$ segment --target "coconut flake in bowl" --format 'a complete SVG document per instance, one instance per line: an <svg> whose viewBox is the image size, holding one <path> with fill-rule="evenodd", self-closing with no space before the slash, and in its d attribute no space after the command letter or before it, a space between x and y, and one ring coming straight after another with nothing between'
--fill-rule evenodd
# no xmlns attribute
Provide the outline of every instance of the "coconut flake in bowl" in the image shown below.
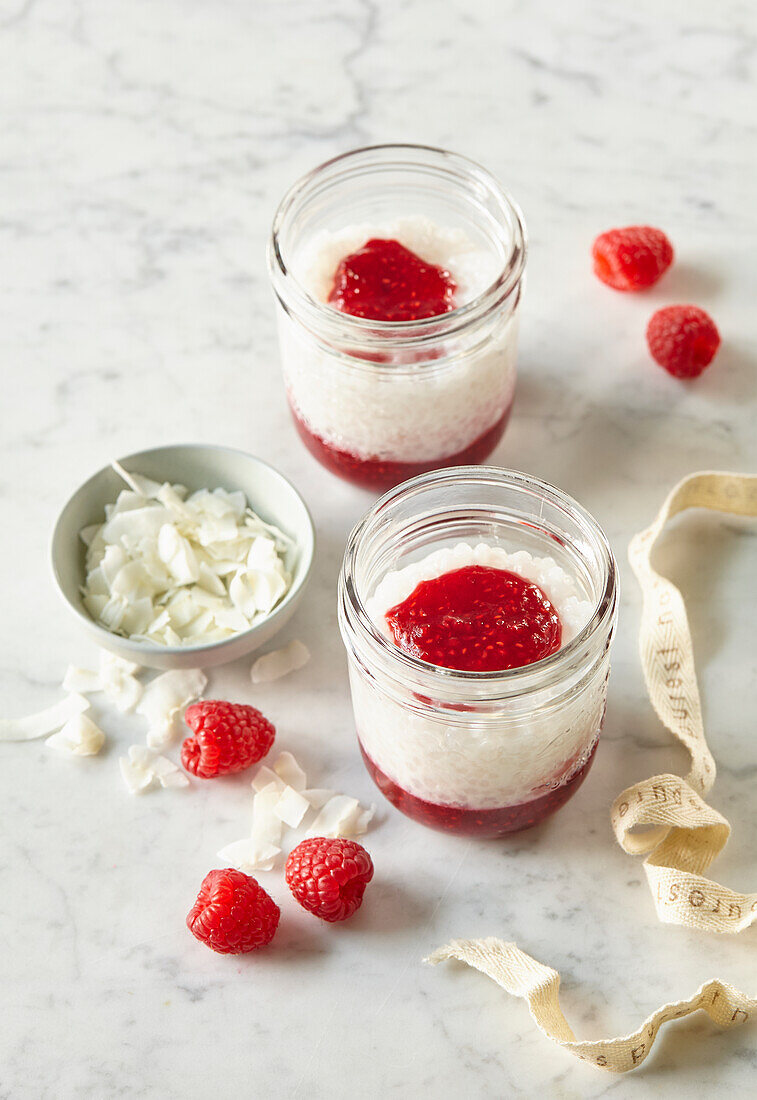
<svg viewBox="0 0 757 1100"><path fill-rule="evenodd" d="M141 664L161 668L209 666L239 657L267 641L288 620L301 595L312 561L314 542L312 524L304 503L289 482L259 459L224 447L190 445L159 448L114 462L79 489L64 508L55 531L52 550L54 572L63 595L105 648Z"/></svg>
<svg viewBox="0 0 757 1100"><path fill-rule="evenodd" d="M285 555L293 540L274 525L265 522L250 507L243 492L219 488L190 491L183 485L159 482L127 471L116 461L112 466L127 485L112 504L106 505L103 524L84 528L79 535L87 547L85 583L82 587L83 602L93 619L105 628L132 640L176 646L225 640L263 621L289 590L292 578L285 565Z"/></svg>

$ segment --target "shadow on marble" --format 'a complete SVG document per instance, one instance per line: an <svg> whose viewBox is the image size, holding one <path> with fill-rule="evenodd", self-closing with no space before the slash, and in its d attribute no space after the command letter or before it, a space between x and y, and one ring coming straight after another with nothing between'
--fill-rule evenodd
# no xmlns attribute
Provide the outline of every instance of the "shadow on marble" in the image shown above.
<svg viewBox="0 0 757 1100"><path fill-rule="evenodd" d="M727 330L719 325L722 342L716 358L704 374L690 383L683 383L683 386L696 386L700 396L713 404L719 415L727 414L732 417L734 406L739 405L751 407L755 397L755 356L748 346L736 339L731 338ZM729 423L728 428L735 434L737 430Z"/></svg>
<svg viewBox="0 0 757 1100"><path fill-rule="evenodd" d="M282 906L282 916L274 940L266 948L235 957L240 967L250 967L257 970L268 965L276 967L292 959L315 958L324 957L331 954L332 945L324 934L322 923L312 916L303 911L299 911L286 900ZM261 878L261 885L272 893L279 904L282 900L281 883L267 885Z"/></svg>
<svg viewBox="0 0 757 1100"><path fill-rule="evenodd" d="M755 525L718 513L699 513L686 516L664 531L655 547L653 558L653 567L679 588L685 601L694 647L695 659L698 669L702 670L719 654L726 638L733 632L729 623L731 607L718 598L728 578L730 564L737 551L740 539L755 535Z"/></svg>
<svg viewBox="0 0 757 1100"><path fill-rule="evenodd" d="M366 934L392 936L421 927L427 924L436 900L425 896L397 881L382 880L380 866L373 880L366 889L365 902L355 915L338 927L341 934L362 936Z"/></svg>
<svg viewBox="0 0 757 1100"><path fill-rule="evenodd" d="M754 358L746 347L726 337L715 364L699 378L687 383L670 379L646 356L642 333L636 357L638 364L616 363L610 353L606 375L589 397L581 391L578 374L568 362L564 374L548 374L533 356L524 355L520 365L512 422L490 461L495 464L535 472L563 488L590 507L611 492L614 500L631 503L645 484L657 485L642 516L629 516L634 526L652 519L665 494L681 476L699 469L733 469L734 442L739 438L732 422L734 409L749 406L754 399ZM641 387L648 391L645 403L640 408L636 391Z"/></svg>
<svg viewBox="0 0 757 1100"><path fill-rule="evenodd" d="M698 263L677 259L661 281L644 294L652 303L650 312L669 304L678 303L693 303L708 311L715 308L713 302L727 289L728 281L722 270L716 270L703 260Z"/></svg>
<svg viewBox="0 0 757 1100"><path fill-rule="evenodd" d="M757 1051L749 1028L734 1028L726 1031L720 1030L702 1014L697 1014L682 1020L669 1022L658 1034L653 1051L643 1065L632 1074L634 1078L648 1080L684 1071L690 1074L697 1066L711 1073L713 1065L725 1065L730 1058L737 1058L757 1071Z"/></svg>

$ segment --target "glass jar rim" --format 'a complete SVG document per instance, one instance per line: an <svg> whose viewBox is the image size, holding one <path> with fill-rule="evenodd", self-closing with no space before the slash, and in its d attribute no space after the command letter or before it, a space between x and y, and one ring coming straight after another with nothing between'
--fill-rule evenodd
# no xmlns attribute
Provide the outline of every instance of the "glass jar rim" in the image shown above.
<svg viewBox="0 0 757 1100"><path fill-rule="evenodd" d="M508 699L558 684L568 668L592 657L597 638L612 636L617 609L617 566L607 536L592 515L571 496L542 479L521 472L493 466L464 466L438 470L416 476L385 493L354 527L347 541L338 586L339 619L343 635L360 636L374 656L384 660L387 667L410 676L414 681L429 688L443 684L449 689L479 689L489 701ZM431 486L443 484L446 479L452 484L476 480L490 485L499 483L539 492L564 511L592 537L599 554L601 576L591 617L575 637L548 657L528 665L500 671L473 671L449 669L431 664L402 650L377 628L356 586L352 581L360 542L373 523L400 497L405 497Z"/></svg>
<svg viewBox="0 0 757 1100"><path fill-rule="evenodd" d="M325 161L300 178L284 195L275 213L268 245L268 267L274 291L285 309L293 311L316 329L337 325L345 336L368 342L390 338L417 343L450 335L475 322L506 301L518 288L524 271L527 253L527 233L524 219L518 204L489 171L472 159L439 147L410 143L387 143L356 148ZM474 298L446 314L412 321L381 321L357 317L343 313L313 297L293 275L282 250L281 235L287 219L300 201L319 189L322 181L346 179L375 160L395 155L398 166L429 168L441 175L473 178L497 200L512 235L510 250L505 263L494 280ZM415 166L407 157L418 154L419 162ZM428 157L432 164L425 165L420 161L421 156Z"/></svg>

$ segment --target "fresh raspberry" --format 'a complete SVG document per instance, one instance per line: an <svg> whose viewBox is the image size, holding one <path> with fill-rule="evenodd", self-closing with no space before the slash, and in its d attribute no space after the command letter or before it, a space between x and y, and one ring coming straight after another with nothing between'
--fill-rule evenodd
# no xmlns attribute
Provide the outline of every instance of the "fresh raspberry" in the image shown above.
<svg viewBox="0 0 757 1100"><path fill-rule="evenodd" d="M286 863L286 880L295 898L303 908L325 921L334 922L347 919L360 907L366 886L373 876L373 865L370 855L359 843L343 838L332 839L317 837L304 840L291 851Z"/></svg>
<svg viewBox="0 0 757 1100"><path fill-rule="evenodd" d="M619 291L633 291L648 288L657 282L673 261L673 248L667 237L661 230L647 226L636 226L619 229L614 229L599 235L594 242L592 252L595 273L601 281Z"/></svg>
<svg viewBox="0 0 757 1100"><path fill-rule="evenodd" d="M659 310L651 317L646 332L647 343L654 360L675 377L685 379L694 378L701 374L713 359L720 344L720 337L717 327L707 313L698 307L691 305L673 305Z"/></svg>
<svg viewBox="0 0 757 1100"><path fill-rule="evenodd" d="M195 937L218 953L237 954L246 953L268 944L275 934L280 919L280 909L255 879L235 869L228 868L209 872L202 882L198 896L187 917L187 926Z"/></svg>
<svg viewBox="0 0 757 1100"><path fill-rule="evenodd" d="M211 700L194 703L186 709L185 720L195 736L187 738L182 745L181 756L182 762L187 771L201 778L209 778L241 771L262 759L271 748L275 735L275 727L255 707L223 701Z"/></svg>

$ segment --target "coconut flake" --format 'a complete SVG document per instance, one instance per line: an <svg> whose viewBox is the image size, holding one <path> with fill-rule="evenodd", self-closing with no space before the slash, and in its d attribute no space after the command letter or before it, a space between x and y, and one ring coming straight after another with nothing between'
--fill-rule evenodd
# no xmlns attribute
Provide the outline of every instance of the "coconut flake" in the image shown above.
<svg viewBox="0 0 757 1100"><path fill-rule="evenodd" d="M141 508L114 513L103 528L102 535L106 543L116 546L121 543L125 546L130 544L135 546L143 540L156 540L163 525L171 522L171 513L163 506L148 504Z"/></svg>
<svg viewBox="0 0 757 1100"><path fill-rule="evenodd" d="M358 800L345 795L336 795L325 804L308 831L308 836L321 836L333 838L343 835L341 830L345 822L351 819L359 806Z"/></svg>
<svg viewBox="0 0 757 1100"><path fill-rule="evenodd" d="M333 798L336 792L329 789L304 789L301 793L308 801L311 807L316 810L323 808L329 800Z"/></svg>
<svg viewBox="0 0 757 1100"><path fill-rule="evenodd" d="M294 757L290 752L285 751L279 754L273 765L273 769L277 776L286 784L292 787L296 791L301 792L306 788L307 784L306 774L298 764Z"/></svg>
<svg viewBox="0 0 757 1100"><path fill-rule="evenodd" d="M174 762L164 756L158 755L154 755L149 767L150 766L155 777L163 788L171 788L186 787L190 785L187 777Z"/></svg>
<svg viewBox="0 0 757 1100"><path fill-rule="evenodd" d="M188 540L182 536L173 524L167 523L160 528L158 535L157 546L158 557L167 567L174 581L179 585L194 584L200 576L200 568L195 554Z"/></svg>
<svg viewBox="0 0 757 1100"><path fill-rule="evenodd" d="M144 690L142 684L136 679L135 674L141 670L139 665L106 651L102 651L100 658L99 680L106 697L113 702L121 713L126 713L132 711L140 701Z"/></svg>
<svg viewBox="0 0 757 1100"><path fill-rule="evenodd" d="M156 498L161 488L160 483L139 474L129 472L124 469L119 462L114 460L111 464L112 469L127 483L134 492L147 499L152 498Z"/></svg>
<svg viewBox="0 0 757 1100"><path fill-rule="evenodd" d="M13 742L32 740L50 734L59 729L74 716L88 709L90 704L83 695L72 692L45 710L17 719L0 718L0 741Z"/></svg>
<svg viewBox="0 0 757 1100"><path fill-rule="evenodd" d="M229 594L235 607L250 620L259 612L269 613L288 588L287 579L275 571L240 569L231 581L229 587Z"/></svg>
<svg viewBox="0 0 757 1100"><path fill-rule="evenodd" d="M228 595L224 584L217 572L212 569L207 561L200 561L198 573L198 584L203 588L214 595L222 597L228 608Z"/></svg>
<svg viewBox="0 0 757 1100"><path fill-rule="evenodd" d="M255 795L253 802L253 814L251 835L254 839L276 845L280 844L282 832L282 822L276 813L276 808L280 795L280 791L277 784L272 783L264 788Z"/></svg>
<svg viewBox="0 0 757 1100"><path fill-rule="evenodd" d="M163 775L159 776L159 782L164 789L179 788L189 787L190 783L188 777L176 767L175 770Z"/></svg>
<svg viewBox="0 0 757 1100"><path fill-rule="evenodd" d="M102 525L97 524L87 526L81 530L79 536L85 546L89 548L93 542Z"/></svg>
<svg viewBox="0 0 757 1100"><path fill-rule="evenodd" d="M253 683L258 683L274 681L286 675L303 667L310 660L310 653L306 646L298 639L294 639L284 647L270 652L258 658L252 665L250 675Z"/></svg>
<svg viewBox="0 0 757 1100"><path fill-rule="evenodd" d="M186 487L164 483L157 492L156 499L166 507L178 519L187 522L192 520L193 514L184 501L186 494Z"/></svg>
<svg viewBox="0 0 757 1100"><path fill-rule="evenodd" d="M130 794L136 794L142 792L152 785L154 778L151 772L145 769L141 769L131 764L127 757L119 757L119 766L123 780Z"/></svg>
<svg viewBox="0 0 757 1100"><path fill-rule="evenodd" d="M158 676L145 688L143 696L136 709L138 714L146 718L148 724L147 743L152 749L160 749L171 743L178 732L180 714L187 705L201 695L207 683L207 678L200 669L172 670Z"/></svg>
<svg viewBox="0 0 757 1100"><path fill-rule="evenodd" d="M105 736L102 730L85 714L79 713L67 721L58 732L47 738L46 744L59 751L78 756L89 756L98 754L105 741Z"/></svg>
<svg viewBox="0 0 757 1100"><path fill-rule="evenodd" d="M91 694L102 690L102 684L99 674L91 670L69 665L63 680L62 685L64 691L85 694Z"/></svg>
<svg viewBox="0 0 757 1100"><path fill-rule="evenodd" d="M341 795L337 795L329 800L323 807L308 831L307 836L322 836L331 838L343 836L355 836L364 834L375 811L374 807L367 809L362 808L356 799Z"/></svg>
<svg viewBox="0 0 757 1100"><path fill-rule="evenodd" d="M361 808L357 811L352 819L351 826L345 826L351 830L346 834L352 837L357 837L363 835L367 832L369 825L375 814L375 805L372 804L369 808Z"/></svg>
<svg viewBox="0 0 757 1100"><path fill-rule="evenodd" d="M257 871L274 869L275 860L282 850L278 846L250 838L245 838L226 846L218 852L218 858L226 864L230 865L246 873Z"/></svg>
<svg viewBox="0 0 757 1100"><path fill-rule="evenodd" d="M280 791L284 789L285 783L275 772L265 765L261 765L254 777L251 784L252 788L256 791L262 791L267 787L273 785Z"/></svg>
<svg viewBox="0 0 757 1100"><path fill-rule="evenodd" d="M171 760L142 745L131 745L128 751L128 756L119 758L119 765L123 779L130 793L141 793L153 786L156 780L164 788L189 787L189 780Z"/></svg>
<svg viewBox="0 0 757 1100"><path fill-rule="evenodd" d="M274 809L276 816L286 825L291 828L297 828L310 808L310 802L291 786L286 786L279 796Z"/></svg>

